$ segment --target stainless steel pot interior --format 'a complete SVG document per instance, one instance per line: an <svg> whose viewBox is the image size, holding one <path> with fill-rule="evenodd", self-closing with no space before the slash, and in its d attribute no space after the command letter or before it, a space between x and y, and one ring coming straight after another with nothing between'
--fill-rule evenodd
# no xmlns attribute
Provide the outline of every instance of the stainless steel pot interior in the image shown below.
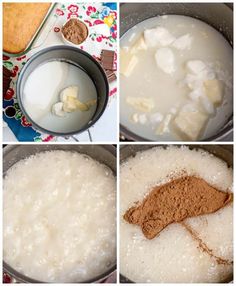
<svg viewBox="0 0 236 286"><path fill-rule="evenodd" d="M227 163L229 167L233 167L233 145L186 145L191 149L198 149L200 148L212 154L221 159ZM121 147L120 154L120 164L121 164L126 161L129 157L133 157L135 156L137 152L143 151L151 148L155 146L168 146L166 145L126 145L123 147ZM123 283L135 283L120 273L120 282ZM228 281L224 281L224 283L228 283L232 282L233 277L233 273L232 276ZM182 145L177 145L180 146Z"/></svg>
<svg viewBox="0 0 236 286"><path fill-rule="evenodd" d="M7 170L17 162L30 156L37 153L46 151L59 150L79 152L80 153L85 154L102 163L108 166L114 173L116 176L116 148L110 145L50 145L52 144L42 145L35 144L33 145L9 145L3 148L3 176L5 176ZM20 273L16 271L9 265L3 261L3 269L19 282L28 283L43 283L45 282L38 281L25 276ZM102 274L87 281L82 282L87 283L97 282L101 281L106 278L112 273L116 270L116 260L107 272Z"/></svg>
<svg viewBox="0 0 236 286"><path fill-rule="evenodd" d="M220 3L126 3L120 5L120 38L131 28L140 22L152 17L159 16L157 15L172 14L183 15L197 18L207 23L222 33L222 34L233 47L233 5L231 5ZM218 132L216 135L201 141L221 141L228 136L232 137L233 127L233 116L231 113L227 122ZM145 138L138 136L125 127L121 125L120 128L121 135L128 140L137 141L150 141Z"/></svg>
<svg viewBox="0 0 236 286"><path fill-rule="evenodd" d="M94 125L96 121L100 118L104 111L106 107L108 101L109 93L109 87L106 75L103 69L99 63L90 55L88 53L77 48L64 45L60 46L55 46L44 49L40 51L30 58L21 71L18 79L16 88L17 98L21 109L26 116L29 121L33 124L36 129L40 130L45 133L50 134L57 136L66 136L71 135L82 132ZM24 107L23 100L23 92L25 83L30 73L37 67L43 63L53 60L57 60L64 61L74 64L84 70L90 77L93 81L96 88L98 97L97 100L97 108L93 117L83 128L65 133L55 132L43 128L33 121L27 113Z"/></svg>

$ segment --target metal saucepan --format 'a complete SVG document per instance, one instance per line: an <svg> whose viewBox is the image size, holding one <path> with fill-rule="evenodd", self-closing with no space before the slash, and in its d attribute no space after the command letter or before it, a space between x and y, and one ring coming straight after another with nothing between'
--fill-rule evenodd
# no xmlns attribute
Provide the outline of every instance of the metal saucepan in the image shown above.
<svg viewBox="0 0 236 286"><path fill-rule="evenodd" d="M56 150L72 151L81 153L85 154L98 161L108 166L114 173L116 176L116 148L111 145L50 145L52 144L42 145L35 144L33 145L9 145L3 148L3 175L5 175L8 169L12 167L15 163L32 155L40 152ZM45 282L38 281L24 275L18 272L5 262L3 260L3 270L11 275L17 282L26 283L43 283ZM108 271L96 277L91 277L91 279L82 283L97 283L101 282L113 273L116 269L116 258L114 258L114 262L108 270ZM43 278L43 272L42 275Z"/></svg>
<svg viewBox="0 0 236 286"><path fill-rule="evenodd" d="M229 167L233 167L233 146L231 145L186 145L191 149L196 149L200 148L210 153L219 158L227 163ZM131 157L135 156L137 152L142 151L144 151L153 147L160 146L168 146L166 145L126 145L123 147L121 147L120 154L120 164L121 164L126 161L129 157ZM130 280L120 273L120 282L123 283L134 283L134 282ZM225 281L225 283L229 283L232 282L233 276L229 281ZM180 146L182 145L177 145Z"/></svg>
<svg viewBox="0 0 236 286"><path fill-rule="evenodd" d="M109 87L106 75L102 67L91 55L84 51L74 47L63 45L55 46L43 49L31 57L21 70L17 83L16 89L17 97L20 107L22 111L35 128L45 133L57 136L67 136L80 133L86 130L96 123L103 113L106 107L108 101L109 93ZM97 107L92 119L84 126L76 130L65 132L57 132L43 128L28 115L25 109L23 102L23 92L26 81L31 72L40 65L49 61L56 60L68 62L73 64L84 70L89 76L92 80L96 88L97 92Z"/></svg>
<svg viewBox="0 0 236 286"><path fill-rule="evenodd" d="M120 5L120 38L130 29L137 24L145 20L159 15L170 14L189 16L203 21L210 25L220 32L228 41L233 46L233 4L213 3L126 3ZM229 113L229 119L221 129L212 137L204 139L203 141L228 141L228 138L233 138L233 110L231 115ZM121 124L120 127L121 138L133 141L150 141L134 133Z"/></svg>

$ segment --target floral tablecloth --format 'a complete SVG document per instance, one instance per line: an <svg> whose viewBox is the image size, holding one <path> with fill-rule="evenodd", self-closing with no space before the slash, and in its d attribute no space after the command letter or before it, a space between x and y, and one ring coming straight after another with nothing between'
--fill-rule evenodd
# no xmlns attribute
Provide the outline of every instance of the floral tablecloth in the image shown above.
<svg viewBox="0 0 236 286"><path fill-rule="evenodd" d="M22 67L33 54L41 49L46 47L60 44L64 44L60 33L62 25L70 18L77 18L85 22L89 29L89 36L85 42L79 47L90 54L95 58L99 60L102 49L108 49L116 51L117 29L117 10L116 3L95 3L91 4L87 3L62 4L57 3L49 18L45 24L42 31L38 37L31 50L26 54L17 58L11 58L7 56L3 56L3 63L5 67L12 71L13 79L11 85L3 99L3 119L19 141L30 141L47 142L52 140L57 141L72 140L81 141L116 141L117 131L116 127L117 125L116 121L117 115L116 104L117 102L116 97L117 89L115 80L110 86L110 97L108 105L103 115L97 123L87 131L83 132L82 134L67 138L54 137L50 135L41 133L33 128L31 124L22 113L17 102L15 91L17 77Z"/></svg>

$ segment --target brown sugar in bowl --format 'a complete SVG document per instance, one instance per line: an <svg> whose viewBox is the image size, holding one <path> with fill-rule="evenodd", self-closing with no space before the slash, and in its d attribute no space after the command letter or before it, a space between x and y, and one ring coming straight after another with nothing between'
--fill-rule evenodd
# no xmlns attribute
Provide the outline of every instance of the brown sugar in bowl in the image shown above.
<svg viewBox="0 0 236 286"><path fill-rule="evenodd" d="M88 29L87 25L83 22L77 19L70 19L63 25L62 30L62 34L63 38L66 42L67 43L75 45L79 45L85 41L88 36Z"/></svg>

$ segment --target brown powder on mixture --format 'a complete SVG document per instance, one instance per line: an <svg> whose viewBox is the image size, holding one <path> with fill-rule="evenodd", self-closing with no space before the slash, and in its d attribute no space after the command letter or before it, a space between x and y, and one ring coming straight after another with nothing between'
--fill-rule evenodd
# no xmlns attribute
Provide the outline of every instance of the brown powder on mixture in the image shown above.
<svg viewBox="0 0 236 286"><path fill-rule="evenodd" d="M233 263L233 261L227 260L214 254L212 249L209 248L206 243L202 240L197 232L190 227L187 223L183 222L181 222L181 224L190 234L194 240L198 243L198 247L202 252L206 252L208 255L216 260L217 264L222 265L232 265Z"/></svg>
<svg viewBox="0 0 236 286"><path fill-rule="evenodd" d="M130 208L124 215L124 219L129 223L139 225L142 229L142 231L146 238L152 239L156 236L167 226L172 223L181 222L187 218L211 213L215 212L232 201L233 197L232 193L223 192L211 186L205 181L203 179L192 176L187 176L175 179L168 183L154 188L143 201L143 202Z"/></svg>
<svg viewBox="0 0 236 286"><path fill-rule="evenodd" d="M86 25L82 22L77 19L70 19L62 28L62 32L65 38L69 41L75 44L80 44L87 38L88 34L88 29Z"/></svg>

